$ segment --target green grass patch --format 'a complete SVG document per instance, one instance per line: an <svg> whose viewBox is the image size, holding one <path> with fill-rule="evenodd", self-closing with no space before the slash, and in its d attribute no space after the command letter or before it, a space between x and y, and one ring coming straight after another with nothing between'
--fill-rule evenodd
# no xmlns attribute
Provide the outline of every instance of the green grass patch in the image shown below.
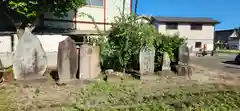
<svg viewBox="0 0 240 111"><path fill-rule="evenodd" d="M240 50L219 50L215 52L220 53L226 53L235 54L239 54L240 52Z"/></svg>
<svg viewBox="0 0 240 111"><path fill-rule="evenodd" d="M0 111L14 111L13 98L13 94L14 92L13 87L4 87L6 88L1 88L0 91Z"/></svg>
<svg viewBox="0 0 240 111"><path fill-rule="evenodd" d="M65 107L66 111L73 111L77 110L86 111L143 111L211 111L215 110L220 111L230 111L235 110L240 108L240 87L235 87L219 85L210 84L202 85L196 84L192 85L163 88L156 87L141 87L141 85L133 84L129 84L123 81L121 84L118 84L102 82L93 84L81 91L78 98L76 103Z"/></svg>

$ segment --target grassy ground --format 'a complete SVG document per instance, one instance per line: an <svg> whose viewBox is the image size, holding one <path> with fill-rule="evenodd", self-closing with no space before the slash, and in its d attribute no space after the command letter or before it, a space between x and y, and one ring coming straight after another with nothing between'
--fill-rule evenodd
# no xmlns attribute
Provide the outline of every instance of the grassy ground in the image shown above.
<svg viewBox="0 0 240 111"><path fill-rule="evenodd" d="M224 53L235 54L239 54L240 52L240 50L219 50L215 52L220 53Z"/></svg>
<svg viewBox="0 0 240 111"><path fill-rule="evenodd" d="M72 105L64 108L67 108L72 110L86 110L90 111L94 110L101 111L114 111L118 110L123 111L180 111L211 111L215 110L220 111L232 111L240 108L240 104L239 99L240 93L240 87L235 87L217 84L195 84L178 86L158 87L154 87L148 88L144 87L128 86L105 83L97 83L99 84L94 84L86 89L83 94L83 96L79 96L79 101Z"/></svg>
<svg viewBox="0 0 240 111"><path fill-rule="evenodd" d="M0 111L12 111L14 110L14 106L12 105L13 101L13 97L11 97L15 94L14 91L14 87L11 86L5 87L1 85L0 90Z"/></svg>
<svg viewBox="0 0 240 111"><path fill-rule="evenodd" d="M51 83L40 83L28 85L19 84L17 85L7 85L6 87L2 87L0 91L0 111L215 111L232 111L240 108L240 86L226 85L217 83L199 83L196 81L192 81L179 77L166 77L152 76L142 80L126 79L122 80L116 77L110 78L110 82L99 81L90 83L88 86L83 87L78 84L71 84L64 86L58 86Z"/></svg>

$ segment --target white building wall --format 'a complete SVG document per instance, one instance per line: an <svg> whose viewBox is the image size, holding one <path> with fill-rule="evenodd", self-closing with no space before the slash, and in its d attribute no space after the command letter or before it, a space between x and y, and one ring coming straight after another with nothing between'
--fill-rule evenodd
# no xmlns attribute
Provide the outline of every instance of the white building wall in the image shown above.
<svg viewBox="0 0 240 111"><path fill-rule="evenodd" d="M6 35L4 36L0 36L0 53L5 52L12 52L12 47L11 42L12 44L11 40L11 36L10 35Z"/></svg>
<svg viewBox="0 0 240 111"><path fill-rule="evenodd" d="M11 65L12 63L12 47L11 36L9 35L2 35L4 36L0 36L0 59L3 65L4 66L6 67Z"/></svg>
<svg viewBox="0 0 240 111"><path fill-rule="evenodd" d="M122 12L123 6L123 0L106 0L106 22L109 23L113 22L114 21L114 17L116 16L120 16ZM125 9L124 13L126 14L129 14L130 12L131 4L131 0L126 0L125 3Z"/></svg>
<svg viewBox="0 0 240 111"><path fill-rule="evenodd" d="M199 48L195 48L195 42L202 42L202 48L204 44L213 44L210 46L213 47L214 33L214 29L215 31L214 25L203 25L202 30L191 30L191 25L189 24L178 24L178 29L176 30L167 30L166 28L166 24L164 23L160 23L162 24L156 24L159 32L165 34L171 35L175 34L179 34L181 38L182 37L186 37L187 39L188 45L191 49L192 46L192 51L194 52L198 50L199 50ZM211 49L213 48L209 48Z"/></svg>
<svg viewBox="0 0 240 111"><path fill-rule="evenodd" d="M42 46L46 53L47 52L56 52L58 51L58 47L59 43L60 42L67 38L69 36L55 35L36 35L39 39L42 44Z"/></svg>
<svg viewBox="0 0 240 111"><path fill-rule="evenodd" d="M239 51L240 47L240 40L238 39L236 40L228 40L229 47L232 49L238 49Z"/></svg>
<svg viewBox="0 0 240 111"><path fill-rule="evenodd" d="M45 21L43 25L50 26L57 28L75 28L82 30L96 30L92 20L88 17L87 16L83 16L82 12L83 12L92 16L97 24L100 30L104 30L104 19L106 20L105 22L109 24L107 26L106 24L106 29L109 29L110 27L110 23L114 21L114 17L116 16L120 16L121 11L122 13L123 5L123 0L104 0L102 1L106 1L106 6L101 7L99 6L85 6L78 9L77 8L76 17L75 19L75 11L71 11L68 13L68 17L60 18L54 17L53 14L49 13L46 13L44 17L48 19L55 19L66 20L64 21ZM129 14L131 11L131 0L126 0L125 5L125 14ZM105 12L105 18L104 15L104 9L106 9Z"/></svg>

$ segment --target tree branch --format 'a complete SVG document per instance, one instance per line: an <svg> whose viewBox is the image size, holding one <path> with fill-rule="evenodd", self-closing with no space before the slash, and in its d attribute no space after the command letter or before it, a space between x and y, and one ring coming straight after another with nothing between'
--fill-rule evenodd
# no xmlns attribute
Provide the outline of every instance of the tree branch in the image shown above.
<svg viewBox="0 0 240 111"><path fill-rule="evenodd" d="M48 6L48 3L47 5L46 0L43 0L42 4L40 4L40 5L44 6L36 10L38 11L35 12L38 12L36 16L36 20L32 23L29 30L32 32L36 27L37 23L40 21L39 17L46 12L46 10Z"/></svg>

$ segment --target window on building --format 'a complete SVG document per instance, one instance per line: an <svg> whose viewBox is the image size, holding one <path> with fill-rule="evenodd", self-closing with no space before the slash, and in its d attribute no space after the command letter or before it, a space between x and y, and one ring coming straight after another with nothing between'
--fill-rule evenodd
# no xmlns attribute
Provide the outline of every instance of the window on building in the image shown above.
<svg viewBox="0 0 240 111"><path fill-rule="evenodd" d="M191 30L202 30L202 24L191 24Z"/></svg>
<svg viewBox="0 0 240 111"><path fill-rule="evenodd" d="M167 23L166 25L166 29L174 29L174 30L178 29L178 23Z"/></svg>
<svg viewBox="0 0 240 111"><path fill-rule="evenodd" d="M86 1L88 6L96 6L103 7L104 5L104 0L88 0Z"/></svg>
<svg viewBox="0 0 240 111"><path fill-rule="evenodd" d="M195 42L195 48L201 48L202 43L200 42Z"/></svg>

